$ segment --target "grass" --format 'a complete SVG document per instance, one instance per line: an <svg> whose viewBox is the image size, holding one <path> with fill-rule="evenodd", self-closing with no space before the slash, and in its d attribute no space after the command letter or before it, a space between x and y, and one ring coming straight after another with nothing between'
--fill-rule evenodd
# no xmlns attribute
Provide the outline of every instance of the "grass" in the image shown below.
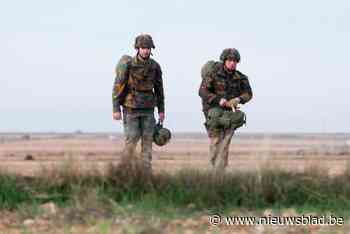
<svg viewBox="0 0 350 234"><path fill-rule="evenodd" d="M12 176L6 175L0 175L0 209L11 209L18 208L22 203L27 202L31 202L32 197L30 191L27 190L25 186L21 186L17 184L18 178Z"/></svg>
<svg viewBox="0 0 350 234"><path fill-rule="evenodd" d="M85 214L108 217L116 214L125 215L135 212L147 215L157 214L162 217L171 219L175 216L188 216L200 212L226 212L237 209L257 211L267 209L281 210L292 207L301 212L328 212L349 216L346 211L350 209L350 169L341 175L331 177L316 168L312 168L303 173L296 173L279 170L266 169L258 173L251 172L239 173L227 173L223 175L215 175L208 171L190 170L183 170L173 174L148 174L139 168L137 164L124 163L123 165L111 167L105 175L95 173L88 175L79 174L74 168L55 171L45 172L50 174L44 177L27 178L7 175L0 175L0 209L18 210L29 213L39 213L37 208L41 203L53 202L63 208L69 208L75 212L70 217L84 217L84 222L90 222Z"/></svg>

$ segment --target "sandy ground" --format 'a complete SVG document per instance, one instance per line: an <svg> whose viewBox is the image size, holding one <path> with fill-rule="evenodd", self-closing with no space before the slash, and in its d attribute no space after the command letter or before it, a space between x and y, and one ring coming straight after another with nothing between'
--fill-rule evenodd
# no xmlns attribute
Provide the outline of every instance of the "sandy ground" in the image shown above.
<svg viewBox="0 0 350 234"><path fill-rule="evenodd" d="M345 135L295 135L249 134L247 135L238 135L233 137L229 158L229 165L227 171L254 170L269 167L295 171L301 171L317 165L332 175L341 173L345 170L350 154L349 138ZM110 163L117 164L120 159L123 146L123 136L118 137L106 135L70 135L66 136L52 135L31 135L30 137L16 136L0 138L0 170L28 176L34 175L44 168L50 168L74 162L82 171L93 169L103 171ZM170 143L163 147L153 146L153 171L173 171L184 168L210 169L208 153L208 140L205 135L185 134L174 136Z"/></svg>
<svg viewBox="0 0 350 234"><path fill-rule="evenodd" d="M99 170L103 172L108 165L119 163L123 146L123 136L112 136L108 134L90 135L83 134L51 135L6 134L0 136L0 172L13 173L27 176L42 175L43 169L55 168L74 165L83 171ZM257 171L265 167L278 168L294 171L302 171L314 167L319 167L327 173L334 175L342 173L347 167L350 156L350 135L341 134L319 135L287 135L265 134L246 134L233 137L229 159L228 171ZM108 220L95 221L98 223L79 225L68 225L63 218L62 225L58 225L62 211L56 211L48 216L38 217L34 219L20 220L17 213L1 211L0 216L0 233L348 233L349 224L337 227L325 226L276 227L270 226L223 226L218 229L209 225L207 216L194 217L186 220L157 221L157 225L150 224L136 218ZM153 159L153 167L156 172L162 171L173 172L182 168L209 169L208 142L206 135L194 134L179 134L174 136L170 143L163 147L154 146ZM288 210L286 216L297 215L294 210L290 215ZM111 228L109 232L104 232L106 225Z"/></svg>

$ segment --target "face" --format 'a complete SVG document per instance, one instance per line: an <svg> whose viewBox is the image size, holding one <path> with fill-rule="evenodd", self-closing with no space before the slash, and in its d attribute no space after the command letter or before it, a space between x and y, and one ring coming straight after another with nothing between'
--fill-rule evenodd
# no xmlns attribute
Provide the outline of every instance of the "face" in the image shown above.
<svg viewBox="0 0 350 234"><path fill-rule="evenodd" d="M230 59L226 59L224 64L227 70L231 71L235 70L238 62L236 60Z"/></svg>
<svg viewBox="0 0 350 234"><path fill-rule="evenodd" d="M139 54L142 58L146 59L150 57L151 52L151 48L139 48Z"/></svg>

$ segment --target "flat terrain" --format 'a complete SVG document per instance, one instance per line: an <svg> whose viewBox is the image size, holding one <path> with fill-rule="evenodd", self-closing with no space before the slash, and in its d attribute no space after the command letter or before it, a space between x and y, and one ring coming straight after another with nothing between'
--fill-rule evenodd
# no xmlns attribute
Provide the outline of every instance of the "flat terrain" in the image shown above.
<svg viewBox="0 0 350 234"><path fill-rule="evenodd" d="M298 226L268 226L264 225L252 226L239 225L231 226L221 225L219 229L209 225L207 213L200 213L190 218L174 219L166 219L151 215L140 217L132 212L123 211L118 213L125 213L127 217L120 216L106 218L98 215L90 220L91 211L81 212L82 207L70 208L58 208L53 203L44 204L44 213L35 216L30 209L27 213L24 206L18 212L0 211L0 233L125 233L349 233L349 221L343 226L322 226L318 225ZM42 134L12 133L10 134L0 134L0 172L29 176L43 175L45 171L53 168L76 167L78 171L86 172L96 170L103 173L110 164L116 164L120 161L123 144L123 137L109 134ZM350 135L344 134L305 134L301 135L285 134L238 134L232 139L228 171L257 171L267 167L300 172L315 167L321 168L326 173L333 175L342 174L348 167L348 161L350 157ZM209 142L205 134L175 134L170 143L163 147L154 146L153 159L153 167L155 172L165 171L170 172L185 168L209 169L208 144ZM252 212L236 211L235 215L270 216L271 210ZM89 221L84 223L70 223L70 213L79 214ZM291 216L302 215L291 208L274 215Z"/></svg>
<svg viewBox="0 0 350 234"><path fill-rule="evenodd" d="M103 171L110 163L117 164L120 159L123 146L123 137L106 134L2 134L0 138L0 170L8 172L30 176L45 168L50 168L69 163L73 163L83 171L92 169ZM251 170L258 170L263 167L281 168L286 170L301 171L315 166L320 167L331 175L342 173L345 169L350 155L350 135L342 134L305 134L301 135L283 134L238 134L232 139L228 171ZM208 153L208 140L206 135L196 134L175 134L170 143L163 147L153 146L153 167L155 172L165 170L170 172L182 168L193 168L206 169L210 168Z"/></svg>

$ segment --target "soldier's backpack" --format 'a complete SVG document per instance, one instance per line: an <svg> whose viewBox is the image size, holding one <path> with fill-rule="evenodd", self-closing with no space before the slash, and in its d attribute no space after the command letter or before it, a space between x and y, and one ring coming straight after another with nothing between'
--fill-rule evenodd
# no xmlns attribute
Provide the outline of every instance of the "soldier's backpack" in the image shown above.
<svg viewBox="0 0 350 234"><path fill-rule="evenodd" d="M128 93L128 80L130 67L132 59L132 57L128 55L123 55L120 59L116 67L116 83L117 81L119 91L117 93L119 99L121 104L123 104Z"/></svg>
<svg viewBox="0 0 350 234"><path fill-rule="evenodd" d="M239 110L234 111L236 112L228 111L224 111L223 115L221 116L219 121L222 126L224 129L231 128L236 129L242 126L246 123L246 115L243 111Z"/></svg>
<svg viewBox="0 0 350 234"><path fill-rule="evenodd" d="M201 76L203 80L206 76L207 76L214 72L217 66L220 62L217 62L213 60L211 60L209 61L202 66L201 71Z"/></svg>
<svg viewBox="0 0 350 234"><path fill-rule="evenodd" d="M246 116L244 112L239 110L234 111L224 110L220 107L214 107L209 109L208 113L208 117L205 123L209 130L216 130L233 128L235 130L242 126L246 123Z"/></svg>

